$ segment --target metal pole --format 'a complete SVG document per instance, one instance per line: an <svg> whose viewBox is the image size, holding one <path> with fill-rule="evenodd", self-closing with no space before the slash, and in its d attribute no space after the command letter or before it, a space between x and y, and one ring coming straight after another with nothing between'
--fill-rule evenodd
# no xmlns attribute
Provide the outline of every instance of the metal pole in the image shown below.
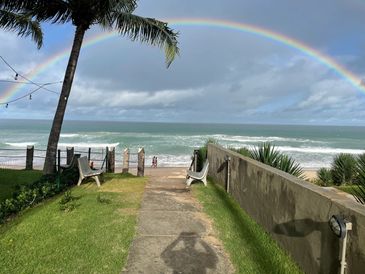
<svg viewBox="0 0 365 274"><path fill-rule="evenodd" d="M61 158L61 151L62 150L58 149L58 159L57 166L58 172L60 172Z"/></svg>
<svg viewBox="0 0 365 274"><path fill-rule="evenodd" d="M228 194L230 190L230 176L231 178L230 165L231 157L227 155L226 158L227 177L226 180L227 182L226 183L227 187L226 190Z"/></svg>
<svg viewBox="0 0 365 274"><path fill-rule="evenodd" d="M347 243L348 231L352 230L352 223L350 222L346 222L346 233L342 243L342 247L341 262L341 267L340 274L344 274L345 272L345 268L347 267L346 258L346 251Z"/></svg>

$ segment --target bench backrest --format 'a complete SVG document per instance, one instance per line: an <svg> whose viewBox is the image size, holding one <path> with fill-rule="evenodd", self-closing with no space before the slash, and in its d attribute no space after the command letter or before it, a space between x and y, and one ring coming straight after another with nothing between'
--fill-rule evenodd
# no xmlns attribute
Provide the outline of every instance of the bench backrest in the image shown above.
<svg viewBox="0 0 365 274"><path fill-rule="evenodd" d="M207 175L209 166L209 162L208 159L207 159L204 164L202 170L198 173L205 177Z"/></svg>
<svg viewBox="0 0 365 274"><path fill-rule="evenodd" d="M90 166L89 168L88 160L86 156L82 157L81 156L78 160L78 164L79 170L82 175L84 175L91 171Z"/></svg>
<svg viewBox="0 0 365 274"><path fill-rule="evenodd" d="M69 165L70 167L74 167L77 163L77 159L79 159L81 155L82 154L74 154Z"/></svg>
<svg viewBox="0 0 365 274"><path fill-rule="evenodd" d="M209 166L209 162L208 159L207 159L204 164L203 167L203 168L201 172L203 172L203 176L206 176L208 173Z"/></svg>

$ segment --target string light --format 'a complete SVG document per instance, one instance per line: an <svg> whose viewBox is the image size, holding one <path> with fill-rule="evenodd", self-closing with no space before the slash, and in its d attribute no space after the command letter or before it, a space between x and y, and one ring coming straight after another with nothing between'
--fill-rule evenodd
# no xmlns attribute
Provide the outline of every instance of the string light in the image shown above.
<svg viewBox="0 0 365 274"><path fill-rule="evenodd" d="M34 82L21 74L14 69L1 55L0 58L15 74L16 72L16 77L14 78L16 81L19 76L28 82L33 84L49 92L56 93L54 94L59 94L59 92L54 91L43 87L43 86L39 84ZM62 83L62 81L60 81L57 83Z"/></svg>
<svg viewBox="0 0 365 274"><path fill-rule="evenodd" d="M32 100L32 94L42 89L46 91L51 92L57 95L61 93L48 89L44 87L50 85L58 84L62 83L62 81L46 83L42 84L33 82L24 76L18 73L1 55L0 58L15 74L14 81L10 80L1 80L0 78L0 82L20 83L36 85L38 87L37 88L22 96L16 98L12 100L5 102L0 102L0 105L5 105L6 108L8 108L9 104L20 100L24 98L29 96L29 100ZM16 81L20 78L18 77L20 77L27 81L27 82Z"/></svg>

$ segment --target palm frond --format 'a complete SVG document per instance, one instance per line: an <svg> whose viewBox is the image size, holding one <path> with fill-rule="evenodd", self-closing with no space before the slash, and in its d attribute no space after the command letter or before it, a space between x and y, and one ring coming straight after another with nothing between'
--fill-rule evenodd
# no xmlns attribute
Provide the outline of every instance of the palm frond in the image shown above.
<svg viewBox="0 0 365 274"><path fill-rule="evenodd" d="M40 21L50 21L53 23L65 23L71 21L73 16L71 7L69 2L74 2L72 1L53 0L45 1L41 1L37 0L33 7L27 7L22 10L30 14Z"/></svg>
<svg viewBox="0 0 365 274"><path fill-rule="evenodd" d="M23 14L19 14L12 12L4 10L0 10L0 27L6 30L15 31L20 36L31 36L33 40L37 43L38 48L42 47L43 39L43 34L39 22L32 20L30 16Z"/></svg>
<svg viewBox="0 0 365 274"><path fill-rule="evenodd" d="M144 43L164 48L165 52L166 62L167 66L169 66L179 52L178 44L177 39L178 34L168 27L166 23L150 18L146 18L135 15L129 13L121 12L114 13L110 23L115 23L115 27L118 32L122 35L128 36L132 41L138 40Z"/></svg>
<svg viewBox="0 0 365 274"><path fill-rule="evenodd" d="M357 170L358 181L356 186L353 186L353 195L358 202L362 204L365 204L365 153L362 154L357 157L356 171Z"/></svg>

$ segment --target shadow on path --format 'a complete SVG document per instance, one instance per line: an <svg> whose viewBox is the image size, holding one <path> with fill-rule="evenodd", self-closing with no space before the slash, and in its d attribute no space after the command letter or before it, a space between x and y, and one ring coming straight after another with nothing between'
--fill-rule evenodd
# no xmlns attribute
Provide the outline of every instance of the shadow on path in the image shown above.
<svg viewBox="0 0 365 274"><path fill-rule="evenodd" d="M177 239L176 239L161 253L161 257L167 266L173 269L173 274L184 273L199 273L203 274L206 273L207 269L215 269L216 267L218 258L212 248L195 233L193 232L182 232Z"/></svg>

